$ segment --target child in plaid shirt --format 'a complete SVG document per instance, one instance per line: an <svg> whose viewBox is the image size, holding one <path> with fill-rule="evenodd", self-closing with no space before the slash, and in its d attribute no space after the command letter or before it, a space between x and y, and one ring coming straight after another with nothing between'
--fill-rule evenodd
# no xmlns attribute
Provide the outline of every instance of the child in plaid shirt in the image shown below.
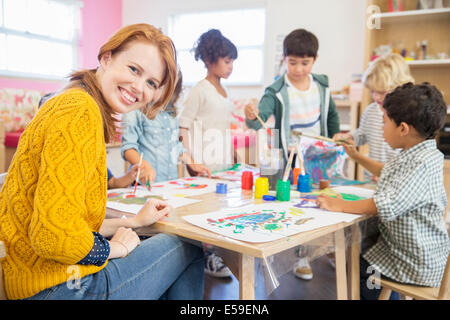
<svg viewBox="0 0 450 320"><path fill-rule="evenodd" d="M359 153L350 145L345 146L347 153L358 163L380 178L373 198L359 201L346 201L325 196L319 196L317 202L320 207L333 211L363 214L378 215L380 235L378 242L361 255L361 299L377 299L381 289L368 284L368 276L374 271L382 277L401 283L425 286L436 287L440 285L449 251L449 240L443 216L447 201L443 181L443 155L436 147L435 135L444 126L447 108L441 93L433 86L427 83L416 85L409 83L395 89L392 93L388 94L383 104L383 116L384 122L383 133L385 141L393 148L402 148L401 153L384 165Z"/></svg>

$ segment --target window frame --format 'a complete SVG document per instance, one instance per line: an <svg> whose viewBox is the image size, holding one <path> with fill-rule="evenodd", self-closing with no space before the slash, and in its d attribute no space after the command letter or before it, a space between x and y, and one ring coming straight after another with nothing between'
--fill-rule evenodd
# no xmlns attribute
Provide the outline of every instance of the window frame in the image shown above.
<svg viewBox="0 0 450 320"><path fill-rule="evenodd" d="M264 18L264 29L263 42L259 45L239 45L235 44L238 52L238 60L240 50L248 50L246 49L259 50L261 53L261 65L260 67L262 71L258 80L254 81L243 82L235 81L231 82L226 79L223 80L225 85L228 87L262 86L264 82L265 50L266 26L267 19L266 18L267 9L263 6L257 6L255 7L247 7L225 8L213 8L204 10L188 11L182 11L172 12L168 17L168 35L173 39L174 27L174 22L177 16L210 13L221 13L229 11L250 10L258 9L263 10ZM192 47L187 48L181 47L176 46L177 53L182 52L190 53L194 63L195 61L194 56L192 51ZM184 81L184 85L189 87L194 86L197 82L188 82ZM198 63L202 63L199 59ZM224 36L228 36L225 33Z"/></svg>
<svg viewBox="0 0 450 320"><path fill-rule="evenodd" d="M72 46L72 68L78 67L80 57L79 56L79 31L81 27L81 12L79 13L80 21L80 25L74 27L74 35L72 40L66 40L44 35L34 33L27 31L22 31L8 28L4 26L5 21L4 16L5 12L4 7L4 0L0 0L1 12L2 15L1 20L2 24L0 24L0 34L7 35L17 36L31 40L39 40L51 43L56 43L68 45ZM54 80L59 81L64 80L65 76L61 76L28 72L17 71L13 71L6 69L0 69L0 77L8 77L29 79L50 80ZM50 0L53 2L58 2L76 7L80 10L84 4L79 0ZM67 76L69 75L72 70L67 70Z"/></svg>

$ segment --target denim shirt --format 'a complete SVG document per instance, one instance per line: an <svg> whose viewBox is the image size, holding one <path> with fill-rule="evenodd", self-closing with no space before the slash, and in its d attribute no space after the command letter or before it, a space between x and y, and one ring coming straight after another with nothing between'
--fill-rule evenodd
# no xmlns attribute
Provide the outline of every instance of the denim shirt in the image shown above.
<svg viewBox="0 0 450 320"><path fill-rule="evenodd" d="M143 159L150 163L157 173L154 182L157 182L178 179L178 172L177 167L179 156L186 151L179 140L179 134L178 119L172 116L172 109L169 105L165 111L158 113L154 120L150 120L138 109L123 115L122 122L122 126L123 130L121 152L123 158L125 159L124 154L127 149L135 149L139 154L144 153Z"/></svg>

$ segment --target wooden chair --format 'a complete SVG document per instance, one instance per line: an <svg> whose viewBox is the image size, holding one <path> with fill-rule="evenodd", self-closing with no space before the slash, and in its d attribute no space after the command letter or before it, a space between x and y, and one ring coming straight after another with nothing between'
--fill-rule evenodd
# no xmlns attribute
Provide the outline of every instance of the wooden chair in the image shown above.
<svg viewBox="0 0 450 320"><path fill-rule="evenodd" d="M450 260L448 257L442 280L440 286L435 288L431 287L426 287L402 284L390 281L383 279L376 279L372 275L370 278L373 284L379 282L382 288L379 298L379 300L388 300L390 297L392 291L395 291L409 299L410 298L420 300L446 300L450 299L449 290L450 292Z"/></svg>

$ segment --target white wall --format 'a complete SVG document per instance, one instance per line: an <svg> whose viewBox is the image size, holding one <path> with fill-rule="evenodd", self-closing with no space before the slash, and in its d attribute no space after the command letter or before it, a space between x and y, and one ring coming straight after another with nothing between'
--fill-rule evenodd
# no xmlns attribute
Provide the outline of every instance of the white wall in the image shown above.
<svg viewBox="0 0 450 320"><path fill-rule="evenodd" d="M167 34L169 15L177 13L251 7L266 7L265 69L264 84L254 87L229 87L230 95L235 98L260 97L266 86L271 84L274 77L278 39L296 28L304 28L314 33L319 38L319 57L313 69L314 73L324 73L329 76L331 90L338 90L350 83L352 74L363 72L364 43L365 27L365 1L357 0L224 0L218 1L204 0L123 0L123 14L122 19L124 25L141 22L149 23L161 28Z"/></svg>

